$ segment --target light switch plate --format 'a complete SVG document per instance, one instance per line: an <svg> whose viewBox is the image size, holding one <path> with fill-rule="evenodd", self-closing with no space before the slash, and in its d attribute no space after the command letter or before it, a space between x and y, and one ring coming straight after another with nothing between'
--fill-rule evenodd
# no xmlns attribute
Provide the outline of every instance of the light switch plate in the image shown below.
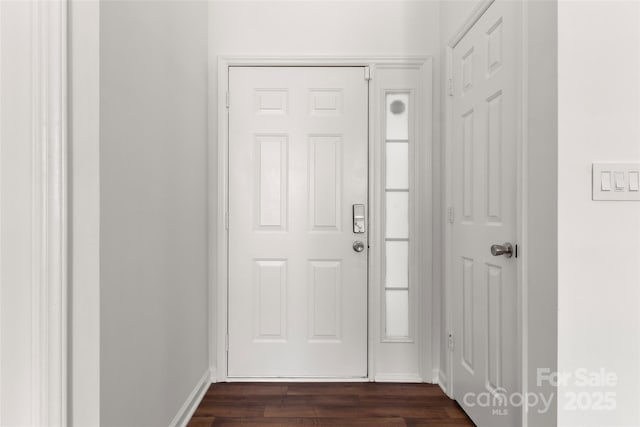
<svg viewBox="0 0 640 427"><path fill-rule="evenodd" d="M594 163L592 169L592 197L594 201L600 200L605 201L640 201L640 191L637 190L639 185L638 179L640 179L640 163Z"/></svg>

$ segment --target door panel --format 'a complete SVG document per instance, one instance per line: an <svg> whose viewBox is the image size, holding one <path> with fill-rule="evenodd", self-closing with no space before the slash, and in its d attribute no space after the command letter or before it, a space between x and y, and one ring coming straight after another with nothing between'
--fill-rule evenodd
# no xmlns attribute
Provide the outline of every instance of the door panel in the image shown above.
<svg viewBox="0 0 640 427"><path fill-rule="evenodd" d="M229 331L228 377L366 377L367 371L367 235L353 233L352 204L367 204L368 85L361 67L231 67L229 74L230 107L229 112ZM351 248L356 239L365 243L365 251L358 253Z"/></svg>
<svg viewBox="0 0 640 427"><path fill-rule="evenodd" d="M453 50L454 101L453 164L454 211L459 213L455 218L453 230L454 331L455 335L453 376L454 394L463 408L479 426L517 426L520 421L520 408L503 403L512 393L519 392L519 364L517 348L517 261L515 257L493 256L490 250L491 244L516 243L516 207L518 119L518 3L498 0L484 14ZM482 395L491 397L488 405L482 399Z"/></svg>

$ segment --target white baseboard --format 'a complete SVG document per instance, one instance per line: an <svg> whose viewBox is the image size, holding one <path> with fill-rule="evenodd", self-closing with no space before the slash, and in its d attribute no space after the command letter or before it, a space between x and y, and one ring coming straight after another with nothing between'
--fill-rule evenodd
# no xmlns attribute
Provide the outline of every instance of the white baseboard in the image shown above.
<svg viewBox="0 0 640 427"><path fill-rule="evenodd" d="M420 375L416 374L408 373L406 374L401 373L397 374L376 374L374 378L374 382L386 382L409 383L420 383L424 382Z"/></svg>
<svg viewBox="0 0 640 427"><path fill-rule="evenodd" d="M215 383L218 382L217 379L217 368L212 366L210 369L210 381L211 383Z"/></svg>
<svg viewBox="0 0 640 427"><path fill-rule="evenodd" d="M203 398L211 383L211 373L210 369L207 369L190 394L170 424L169 427L184 427L186 426Z"/></svg>

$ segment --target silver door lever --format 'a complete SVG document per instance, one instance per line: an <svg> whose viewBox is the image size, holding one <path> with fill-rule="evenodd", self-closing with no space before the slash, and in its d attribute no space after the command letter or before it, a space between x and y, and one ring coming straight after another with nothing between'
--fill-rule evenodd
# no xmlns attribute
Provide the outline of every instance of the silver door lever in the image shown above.
<svg viewBox="0 0 640 427"><path fill-rule="evenodd" d="M504 256L507 258L511 258L513 255L513 246L512 244L507 242L502 245L498 244L493 244L490 249L493 256Z"/></svg>

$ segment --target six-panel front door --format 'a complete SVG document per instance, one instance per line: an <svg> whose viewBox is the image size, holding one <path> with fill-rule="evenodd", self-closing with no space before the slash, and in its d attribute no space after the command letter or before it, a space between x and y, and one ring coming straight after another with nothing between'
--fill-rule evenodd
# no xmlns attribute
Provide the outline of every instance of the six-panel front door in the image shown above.
<svg viewBox="0 0 640 427"><path fill-rule="evenodd" d="M453 226L454 344L453 383L455 397L477 425L494 427L519 425L521 407L513 403L519 392L519 361L517 347L517 261L515 254L508 257L490 249L493 244L516 243L516 209L518 118L518 2L496 0L453 49L454 100L453 105L453 188L455 220Z"/></svg>
<svg viewBox="0 0 640 427"><path fill-rule="evenodd" d="M367 204L368 84L362 67L230 67L229 74L229 324L228 377L365 377L367 373L367 233L353 233L353 204ZM354 241L361 241L365 248L360 252L354 250Z"/></svg>

